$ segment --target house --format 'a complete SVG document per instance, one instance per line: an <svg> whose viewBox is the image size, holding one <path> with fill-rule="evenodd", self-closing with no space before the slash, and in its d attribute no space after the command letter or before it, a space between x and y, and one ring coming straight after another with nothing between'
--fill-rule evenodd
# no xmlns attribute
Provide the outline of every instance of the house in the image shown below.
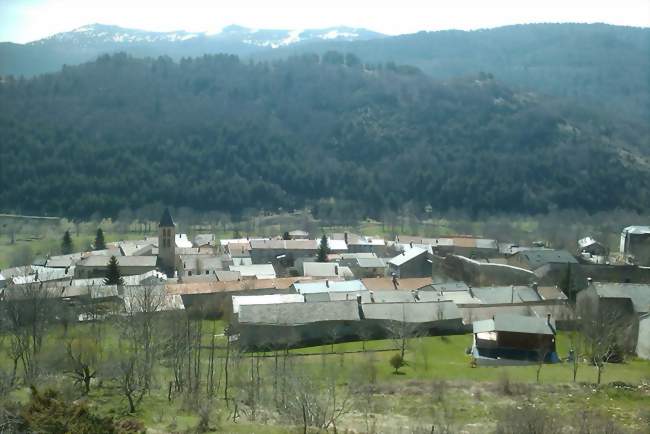
<svg viewBox="0 0 650 434"><path fill-rule="evenodd" d="M293 266L295 260L299 258L312 258L316 256L318 249L319 241L313 240L251 240L250 243L251 248L250 255L253 264L261 264L277 262L281 262L287 266Z"/></svg>
<svg viewBox="0 0 650 434"><path fill-rule="evenodd" d="M479 287L473 288L471 291L474 297L481 300L482 304L491 305L539 302L541 298L535 289L530 286L519 286L511 285L509 286Z"/></svg>
<svg viewBox="0 0 650 434"><path fill-rule="evenodd" d="M553 363L559 361L556 350L555 339L556 330L554 320L549 316L544 318L507 314L497 314L492 319L473 321L473 345L471 351L474 363L478 365L510 365L540 363L540 362Z"/></svg>
<svg viewBox="0 0 650 434"><path fill-rule="evenodd" d="M299 294L269 294L267 295L258 295L236 296L232 296L232 311L233 315L237 315L239 312L239 307L243 305L257 305L268 304L291 303L304 303L305 301L304 297Z"/></svg>
<svg viewBox="0 0 650 434"><path fill-rule="evenodd" d="M242 266L233 265L229 266L229 271L239 272L242 279L275 279L276 275L275 270L272 264L255 264L251 265L240 265Z"/></svg>
<svg viewBox="0 0 650 434"><path fill-rule="evenodd" d="M238 314L231 327L231 333L235 334L240 347L246 350L263 350L280 349L346 341L355 339L358 334L360 315L359 303L355 301L342 301L307 303L287 303L240 305Z"/></svg>
<svg viewBox="0 0 650 434"><path fill-rule="evenodd" d="M463 332L462 315L454 303L449 301L433 302L409 302L366 303L361 305L363 316L363 329L362 334L374 339L395 337L399 338L406 337L451 334L459 334Z"/></svg>
<svg viewBox="0 0 650 434"><path fill-rule="evenodd" d="M214 246L216 243L216 238L214 234L197 234L194 236L193 243L194 247L210 246Z"/></svg>
<svg viewBox="0 0 650 434"><path fill-rule="evenodd" d="M222 261L222 257L205 254L197 254L187 255L179 254L176 259L176 268L179 277L184 278L199 275L211 275L218 271L223 270L224 266Z"/></svg>
<svg viewBox="0 0 650 434"><path fill-rule="evenodd" d="M309 239L309 234L307 231L301 230L293 230L289 232L288 231L289 238L292 240L304 240Z"/></svg>
<svg viewBox="0 0 650 434"><path fill-rule="evenodd" d="M455 254L473 258L490 258L499 256L499 247L496 240L470 236L457 236L438 238L430 238L403 236L398 236L396 242L402 249L406 245L413 247L417 246L422 247L439 256L446 256L450 254Z"/></svg>
<svg viewBox="0 0 650 434"><path fill-rule="evenodd" d="M650 265L650 226L630 226L623 229L620 240L620 252L626 259L626 261L639 265L647 266Z"/></svg>
<svg viewBox="0 0 650 434"><path fill-rule="evenodd" d="M154 256L122 256L117 258L121 274L125 276L143 274L156 269L157 258ZM90 256L77 263L74 274L76 278L87 278L104 277L106 274L110 257L102 256Z"/></svg>
<svg viewBox="0 0 650 434"><path fill-rule="evenodd" d="M472 323L475 321L492 319L494 316L503 314L508 315L512 315L527 316L537 318L545 318L550 314L554 320L558 330L575 330L576 324L575 314L569 305L565 303L561 304L521 304L486 305L480 304L468 304L458 305L468 332L472 332Z"/></svg>
<svg viewBox="0 0 650 434"><path fill-rule="evenodd" d="M377 255L385 255L387 248L385 240L383 238L375 236L367 236L350 233L344 232L346 233L335 233L331 235L331 239L342 240L347 244L347 250L351 253L373 253Z"/></svg>
<svg viewBox="0 0 650 434"><path fill-rule="evenodd" d="M404 290L408 291L422 289L432 284L432 280L430 277L414 278L403 278L399 279L395 277L378 277L376 278L367 278L361 279L363 286L369 290L377 291L386 290Z"/></svg>
<svg viewBox="0 0 650 434"><path fill-rule="evenodd" d="M604 264L608 262L609 251L603 244L591 237L586 237L578 240L578 255L582 260L593 263L600 264Z"/></svg>
<svg viewBox="0 0 650 434"><path fill-rule="evenodd" d="M349 292L366 291L367 289L360 280L349 280L347 281L343 280L325 279L327 280L311 281L297 281L291 286L295 293L304 294L330 292Z"/></svg>
<svg viewBox="0 0 650 434"><path fill-rule="evenodd" d="M81 252L65 255L57 255L48 257L45 266L53 268L63 268L70 267L74 265L78 262L83 259L84 254ZM121 255L118 249L116 257Z"/></svg>
<svg viewBox="0 0 650 434"><path fill-rule="evenodd" d="M330 238L328 236L327 240L329 252L334 254L339 253L344 253L348 252L347 244L345 240L341 240ZM318 247L320 248L321 240L322 239L318 239L317 242Z"/></svg>
<svg viewBox="0 0 650 434"><path fill-rule="evenodd" d="M184 310L184 306L181 296L177 294L171 294L167 292L164 283L157 285L147 285L123 286L121 296L123 300L125 311L130 313L153 312L166 312Z"/></svg>
<svg viewBox="0 0 650 434"><path fill-rule="evenodd" d="M413 247L392 258L388 262L388 268L390 273L400 278L410 278L431 276L432 268L431 261L428 256L427 250L417 247Z"/></svg>
<svg viewBox="0 0 650 434"><path fill-rule="evenodd" d="M619 328L618 335L618 344L623 350L631 352L635 350L641 337L640 330L641 320L650 310L650 285L646 284L612 283L592 282L588 287L577 294L576 301L577 314L584 318L588 318L592 321L604 322Z"/></svg>
<svg viewBox="0 0 650 434"><path fill-rule="evenodd" d="M295 293L291 286L300 278L278 278L274 279L252 279L232 281L219 281L180 283L167 282L166 289L168 293L180 295L186 310L200 312L204 315L219 317L230 312L232 305L231 296L236 295L259 295L285 293Z"/></svg>
<svg viewBox="0 0 650 434"><path fill-rule="evenodd" d="M124 286L133 286L149 284L156 284L167 280L166 274L153 270L143 274L135 275L127 275L123 276ZM95 287L104 285L104 277L98 277L94 278L73 279L68 286L75 287Z"/></svg>
<svg viewBox="0 0 650 434"><path fill-rule="evenodd" d="M432 261L432 275L439 279L451 279L456 281L460 281L472 286L503 285L525 285L537 280L537 277L532 271L516 266L498 263L484 262L479 261L459 255L448 255L445 257L433 256Z"/></svg>
<svg viewBox="0 0 650 434"><path fill-rule="evenodd" d="M508 258L508 264L518 267L533 271L543 266L550 264L557 264L564 267L568 264L577 264L578 262L575 257L565 250L557 250L545 249L543 250L530 250L518 252Z"/></svg>
<svg viewBox="0 0 650 434"><path fill-rule="evenodd" d="M303 262L302 264L304 276L317 278L334 277L354 277L349 267L341 266L336 263L328 262L324 263L320 262Z"/></svg>
<svg viewBox="0 0 650 434"><path fill-rule="evenodd" d="M250 258L250 252L251 248L249 242L241 243L236 242L231 243L227 244L225 251L231 258Z"/></svg>
<svg viewBox="0 0 650 434"><path fill-rule="evenodd" d="M33 266L22 267L18 267L14 269L8 269L4 270L5 276L10 276L8 279L7 285L23 285L38 282L68 281L72 279L75 273L75 267L61 268L55 268L32 265Z"/></svg>
<svg viewBox="0 0 650 434"><path fill-rule="evenodd" d="M360 296L363 303L370 303L370 291L365 291L361 290L359 291L342 291L320 292L310 292L303 295L305 302L310 303L328 301L348 301L357 300Z"/></svg>
<svg viewBox="0 0 650 434"><path fill-rule="evenodd" d="M373 258L357 258L350 267L354 275L360 278L382 277L386 275L387 269L387 264L385 260L381 258L375 257Z"/></svg>

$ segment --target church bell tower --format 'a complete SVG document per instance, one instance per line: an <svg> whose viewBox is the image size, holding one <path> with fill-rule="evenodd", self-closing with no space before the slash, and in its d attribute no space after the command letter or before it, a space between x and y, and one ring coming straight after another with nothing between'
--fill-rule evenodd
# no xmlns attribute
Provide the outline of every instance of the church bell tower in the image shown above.
<svg viewBox="0 0 650 434"><path fill-rule="evenodd" d="M159 263L161 271L165 272L169 277L173 277L175 268L175 225L168 208L166 208L163 213L159 224L158 233L158 247L159 251L158 255Z"/></svg>

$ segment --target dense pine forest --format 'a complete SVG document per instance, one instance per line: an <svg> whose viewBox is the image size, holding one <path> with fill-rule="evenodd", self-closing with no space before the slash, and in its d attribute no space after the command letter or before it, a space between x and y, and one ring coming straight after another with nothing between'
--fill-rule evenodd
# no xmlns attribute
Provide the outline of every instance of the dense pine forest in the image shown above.
<svg viewBox="0 0 650 434"><path fill-rule="evenodd" d="M440 211L455 209L473 214L499 212L538 213L556 209L611 210L617 208L648 210L650 167L649 126L642 123L614 121L597 107L512 90L488 73L446 81L436 81L413 67L390 64L365 65L356 55L330 52L322 55L306 54L283 60L263 62L242 61L233 55L213 55L176 62L169 58L136 59L124 54L106 55L93 62L30 79L5 78L0 86L0 198L4 211L86 217L96 212L107 215L156 203L238 213L245 208L273 210L333 204L367 217L408 205L422 210L427 204Z"/></svg>

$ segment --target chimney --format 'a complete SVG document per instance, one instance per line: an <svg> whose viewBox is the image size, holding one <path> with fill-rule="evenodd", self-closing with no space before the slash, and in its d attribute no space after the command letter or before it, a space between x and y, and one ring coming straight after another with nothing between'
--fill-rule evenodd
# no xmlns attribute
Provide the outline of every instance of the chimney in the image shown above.
<svg viewBox="0 0 650 434"><path fill-rule="evenodd" d="M468 285L468 287L469 293L472 298L474 298L474 296L473 289L471 285Z"/></svg>
<svg viewBox="0 0 650 434"><path fill-rule="evenodd" d="M326 282L326 287L329 288L329 280L326 279L325 284Z"/></svg>
<svg viewBox="0 0 650 434"><path fill-rule="evenodd" d="M549 314L551 313L547 314L547 323L550 327L551 323L551 314Z"/></svg>
<svg viewBox="0 0 650 434"><path fill-rule="evenodd" d="M587 280L588 286L592 286L593 280L591 277L588 277Z"/></svg>
<svg viewBox="0 0 650 434"><path fill-rule="evenodd" d="M409 244L412 249L413 247L413 243L412 240Z"/></svg>
<svg viewBox="0 0 650 434"><path fill-rule="evenodd" d="M344 232L344 240L347 245L348 243L348 233L346 232Z"/></svg>
<svg viewBox="0 0 650 434"><path fill-rule="evenodd" d="M398 290L399 283L396 275L394 273L392 277L392 282L395 290Z"/></svg>
<svg viewBox="0 0 650 434"><path fill-rule="evenodd" d="M538 288L538 284L537 282L533 282L531 286L532 286L532 288L535 292L538 296L539 294Z"/></svg>
<svg viewBox="0 0 650 434"><path fill-rule="evenodd" d="M362 297L359 293L356 298L358 305L361 305L362 303Z"/></svg>
<svg viewBox="0 0 650 434"><path fill-rule="evenodd" d="M335 265L334 269L334 273L337 277L339 274L338 265Z"/></svg>
<svg viewBox="0 0 650 434"><path fill-rule="evenodd" d="M369 291L369 295L370 297L371 303L375 303L374 293L373 291Z"/></svg>

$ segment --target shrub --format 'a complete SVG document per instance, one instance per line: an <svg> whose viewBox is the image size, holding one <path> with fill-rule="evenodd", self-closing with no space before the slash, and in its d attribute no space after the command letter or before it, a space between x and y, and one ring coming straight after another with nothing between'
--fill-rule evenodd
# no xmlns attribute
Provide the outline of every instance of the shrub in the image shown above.
<svg viewBox="0 0 650 434"><path fill-rule="evenodd" d="M394 374L398 374L400 368L407 365L406 361L404 359L401 355L402 354L395 354L390 358L389 362L391 366L392 366L394 370Z"/></svg>

